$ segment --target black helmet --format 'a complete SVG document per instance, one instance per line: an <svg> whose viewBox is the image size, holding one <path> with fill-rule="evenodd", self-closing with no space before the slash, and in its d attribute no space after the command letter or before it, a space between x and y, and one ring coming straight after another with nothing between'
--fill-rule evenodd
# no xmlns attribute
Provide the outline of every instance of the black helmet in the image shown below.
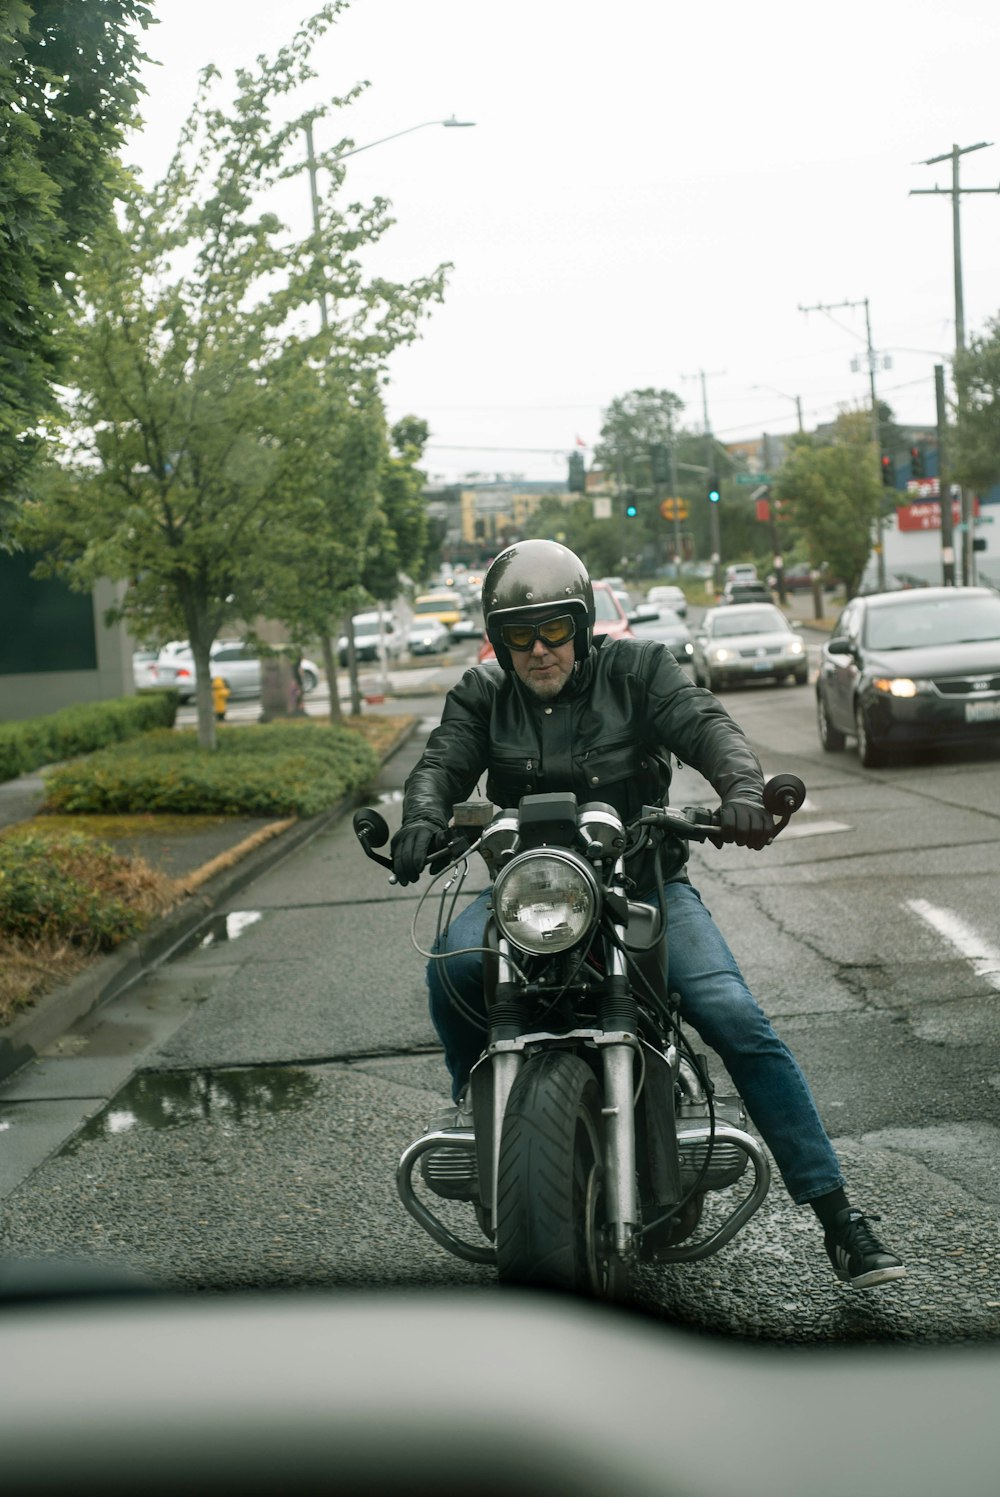
<svg viewBox="0 0 1000 1497"><path fill-rule="evenodd" d="M567 547L551 540L528 540L513 544L496 557L485 576L482 591L482 604L487 635L504 670L512 670L510 654L500 638L500 625L513 622L536 622L568 612L576 618L575 656L578 661L585 658L591 647L595 614L593 591L589 575L582 561Z"/></svg>

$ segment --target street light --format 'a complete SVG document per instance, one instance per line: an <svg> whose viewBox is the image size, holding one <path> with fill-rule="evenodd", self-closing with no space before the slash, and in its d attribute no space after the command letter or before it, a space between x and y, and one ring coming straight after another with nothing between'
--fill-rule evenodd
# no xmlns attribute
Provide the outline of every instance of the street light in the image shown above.
<svg viewBox="0 0 1000 1497"><path fill-rule="evenodd" d="M797 408L798 429L801 434L804 430L803 425L801 402L801 397L788 395L786 393L768 386L756 384L750 388L757 390L766 390L788 400L793 401Z"/></svg>
<svg viewBox="0 0 1000 1497"><path fill-rule="evenodd" d="M330 159L335 163L378 145L415 131L433 126L441 126L449 128L473 128L476 122L459 120L453 115L446 119L425 121L360 146L354 147L339 153ZM312 125L311 118L304 126L307 148L307 168L309 173L313 226L315 234L319 232L319 207ZM322 327L325 331L329 327L325 296L321 293L319 303Z"/></svg>
<svg viewBox="0 0 1000 1497"><path fill-rule="evenodd" d="M470 128L476 122L459 120L453 115L447 119L424 121L368 143L341 152L330 158L334 164L358 153L417 130L439 125L450 128ZM313 143L312 120L308 119L304 126L307 149L307 166L309 175L312 211L313 229L318 238L320 225L317 180L317 168ZM357 675L357 664L354 647L354 635L353 616L348 613L347 622L348 651L352 714L359 715L361 710L361 701ZM321 290L319 294L319 307L322 327L325 332L329 325L325 293ZM383 656L382 670L384 674L385 665Z"/></svg>
<svg viewBox="0 0 1000 1497"><path fill-rule="evenodd" d="M362 151L420 129L438 125L448 128L473 128L476 122L459 120L454 115L446 119L426 121L368 143L337 154L332 160L339 161ZM310 122L306 127L310 159L313 157Z"/></svg>

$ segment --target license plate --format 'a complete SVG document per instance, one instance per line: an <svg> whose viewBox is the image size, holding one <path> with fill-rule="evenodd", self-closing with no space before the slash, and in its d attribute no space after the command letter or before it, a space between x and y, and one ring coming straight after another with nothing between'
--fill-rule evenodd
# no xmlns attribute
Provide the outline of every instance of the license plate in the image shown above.
<svg viewBox="0 0 1000 1497"><path fill-rule="evenodd" d="M965 703L965 720L969 723L1000 721L1000 699L980 701L973 701Z"/></svg>
<svg viewBox="0 0 1000 1497"><path fill-rule="evenodd" d="M773 669L773 665L771 661L767 660L758 660L753 663L753 669L758 672L766 672Z"/></svg>

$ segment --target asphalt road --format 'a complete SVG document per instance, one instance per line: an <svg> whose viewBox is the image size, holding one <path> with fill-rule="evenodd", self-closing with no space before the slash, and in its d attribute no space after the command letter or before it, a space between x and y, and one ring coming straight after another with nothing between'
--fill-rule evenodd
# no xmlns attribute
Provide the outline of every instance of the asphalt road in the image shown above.
<svg viewBox="0 0 1000 1497"><path fill-rule="evenodd" d="M792 1206L777 1179L764 1207L732 1244L704 1263L642 1272L637 1301L650 1315L757 1340L786 1343L908 1343L991 1340L1000 1335L1000 938L996 935L995 894L1000 863L1000 753L957 752L864 772L852 752L825 756L817 745L812 689L757 685L722 698L755 744L768 773L791 769L806 780L810 800L769 851L695 849L692 874L747 973L752 989L803 1062L858 1204L882 1214L882 1234L910 1267L906 1281L865 1295L843 1288L832 1278L812 1212ZM66 1143L6 1196L0 1246L5 1254L73 1256L125 1266L165 1285L218 1291L237 1287L493 1285L492 1273L447 1256L404 1213L394 1191L394 1166L401 1148L422 1129L446 1089L443 1064L425 1009L421 959L410 945L411 921L423 946L433 938L435 911L363 857L345 821L260 878L191 945L104 1012L95 1026L67 1036L32 1076L37 1100L18 1111L26 1128L46 1114ZM457 673L431 666L426 697L407 700L423 730L384 770L376 793L391 826L397 825L401 783L442 703L434 691ZM92 1098L87 1077L118 1060L133 1077L106 1107ZM710 786L681 770L673 800L713 802Z"/></svg>

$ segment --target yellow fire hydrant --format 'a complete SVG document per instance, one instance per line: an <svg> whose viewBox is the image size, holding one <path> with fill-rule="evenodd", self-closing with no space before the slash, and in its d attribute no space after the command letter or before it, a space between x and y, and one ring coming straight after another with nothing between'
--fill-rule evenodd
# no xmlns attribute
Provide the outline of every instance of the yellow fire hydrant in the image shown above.
<svg viewBox="0 0 1000 1497"><path fill-rule="evenodd" d="M215 677L212 681L212 687L213 703L215 716L218 721L224 721L227 702L230 695L230 689L222 677Z"/></svg>

